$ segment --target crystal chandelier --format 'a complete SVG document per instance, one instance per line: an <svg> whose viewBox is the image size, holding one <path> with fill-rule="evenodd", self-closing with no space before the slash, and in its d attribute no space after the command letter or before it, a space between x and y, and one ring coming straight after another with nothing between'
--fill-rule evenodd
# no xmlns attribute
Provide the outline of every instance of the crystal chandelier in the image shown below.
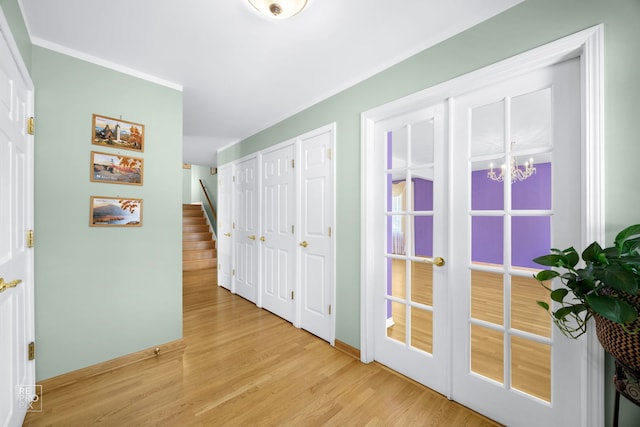
<svg viewBox="0 0 640 427"><path fill-rule="evenodd" d="M523 181L536 173L536 169L533 165L533 159L531 158L525 162L523 166L518 165L516 157L512 157L510 167L511 183L519 181ZM505 172L506 166L504 163L496 174L493 163L490 163L490 168L487 175L489 179L500 182L505 181Z"/></svg>

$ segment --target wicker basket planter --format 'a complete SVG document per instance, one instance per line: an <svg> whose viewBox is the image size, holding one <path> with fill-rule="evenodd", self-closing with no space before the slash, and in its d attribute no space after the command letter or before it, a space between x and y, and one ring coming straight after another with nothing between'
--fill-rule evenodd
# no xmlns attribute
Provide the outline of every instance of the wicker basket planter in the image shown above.
<svg viewBox="0 0 640 427"><path fill-rule="evenodd" d="M621 325L611 321L593 312L596 328L596 334L603 348L615 358L627 366L635 369L640 370L640 333L631 334L623 329ZM636 295L628 295L626 300L640 310L640 296ZM636 330L640 328L640 317L626 327L630 330Z"/></svg>

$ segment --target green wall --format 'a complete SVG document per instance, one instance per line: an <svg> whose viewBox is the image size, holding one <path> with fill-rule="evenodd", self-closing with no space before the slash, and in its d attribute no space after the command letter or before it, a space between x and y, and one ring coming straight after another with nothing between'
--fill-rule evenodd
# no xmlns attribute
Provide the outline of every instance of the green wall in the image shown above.
<svg viewBox="0 0 640 427"><path fill-rule="evenodd" d="M24 22L21 13L17 0L0 0L0 5L11 30L11 32L25 64L30 71L31 65L31 51L32 47L28 33Z"/></svg>
<svg viewBox="0 0 640 427"><path fill-rule="evenodd" d="M181 205L182 191L182 92L171 89L38 47L32 47L32 76L36 89L35 185L36 275L36 305L37 379L41 380L178 339L182 337ZM143 157L144 161L144 186L137 186L89 182L91 150ZM89 208L91 195L143 198L142 227L122 228L89 227ZM145 124L145 145L142 153L91 145L92 113Z"/></svg>
<svg viewBox="0 0 640 427"><path fill-rule="evenodd" d="M640 95L640 24L640 0L528 0L493 18L412 57L314 106L219 153L219 165L224 164L331 122L337 122L336 167L337 192L336 255L337 298L336 317L336 338L358 348L360 344L360 137L360 113L364 111L475 70L600 23L605 23L605 104L606 126L606 223L607 241L611 243L615 234L625 225L639 222L637 213L640 208L640 190L636 179L637 161L640 157L639 128L637 100ZM622 426L639 425L640 410L627 402L623 402ZM611 382L611 361L607 360L606 394L609 399L613 393ZM611 400L607 400L607 420L610 421Z"/></svg>

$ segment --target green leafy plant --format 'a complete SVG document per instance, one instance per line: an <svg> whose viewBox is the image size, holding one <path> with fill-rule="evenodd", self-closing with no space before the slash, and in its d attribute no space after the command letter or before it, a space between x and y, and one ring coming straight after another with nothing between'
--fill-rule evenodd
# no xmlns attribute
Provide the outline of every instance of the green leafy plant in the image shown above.
<svg viewBox="0 0 640 427"><path fill-rule="evenodd" d="M627 227L616 236L613 247L602 248L596 241L592 243L580 254L572 247L564 250L552 249L550 254L533 259L539 265L556 268L541 271L533 276L550 292L550 299L560 304L559 308L553 310L547 302L541 301L536 303L549 312L554 323L567 336L576 338L585 333L589 319L596 314L621 325L627 333L637 333L640 329L632 329L628 325L638 318L638 310L629 300L629 295L637 295L640 283L640 224ZM558 277L564 286L554 289L544 283Z"/></svg>

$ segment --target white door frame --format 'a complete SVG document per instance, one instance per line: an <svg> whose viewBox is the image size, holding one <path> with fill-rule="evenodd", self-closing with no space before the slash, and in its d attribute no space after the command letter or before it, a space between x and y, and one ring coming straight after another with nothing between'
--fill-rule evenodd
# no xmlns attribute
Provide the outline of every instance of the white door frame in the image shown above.
<svg viewBox="0 0 640 427"><path fill-rule="evenodd" d="M583 156L581 160L583 167L581 192L583 196L581 247L594 240L604 242L604 79L604 26L601 24L489 66L362 113L361 120L361 293L361 359L365 364L374 360L374 331L373 327L374 289L376 278L373 273L376 261L369 236L375 235L374 217L376 213L373 202L375 193L367 185L378 171L373 168L373 150L366 149L374 142L375 122L400 114L441 102L481 86L489 85L578 56L581 62L581 92L583 107L581 120ZM597 340L594 328L590 328L588 335L582 342L586 356L581 366L586 385L580 398L583 409L581 425L596 426L604 424L604 353Z"/></svg>

